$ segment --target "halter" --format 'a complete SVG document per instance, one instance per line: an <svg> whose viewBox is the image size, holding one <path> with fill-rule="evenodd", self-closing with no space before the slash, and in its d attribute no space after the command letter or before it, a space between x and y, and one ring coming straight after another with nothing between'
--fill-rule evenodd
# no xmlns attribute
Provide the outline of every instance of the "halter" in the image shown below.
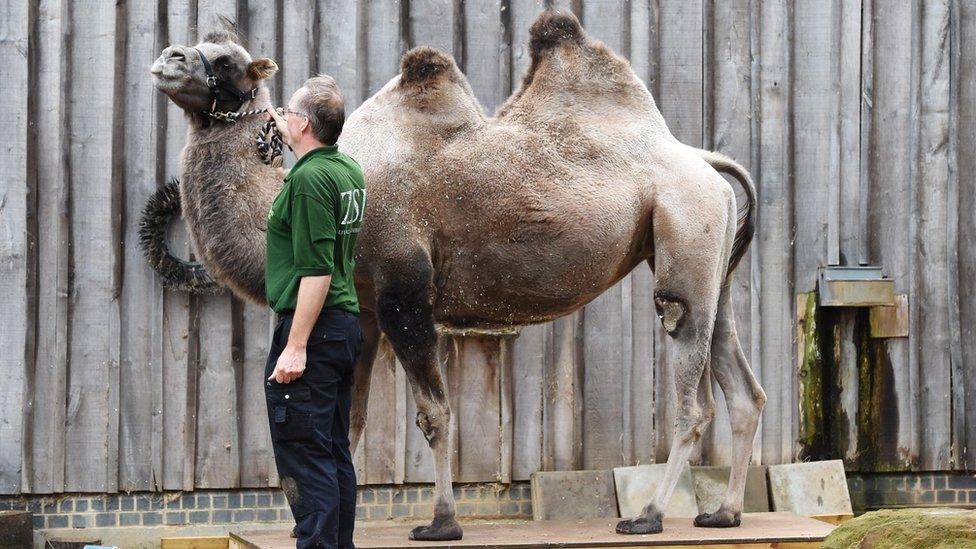
<svg viewBox="0 0 976 549"><path fill-rule="evenodd" d="M203 111L204 114L216 120L232 123L243 117L263 112L263 110L257 110L242 112L226 112L217 111L217 105L219 101L238 101L242 104L247 101L255 98L259 89L257 85L248 92L242 92L232 84L215 75L211 63L199 48L194 48L199 54L205 70L212 103L210 111Z"/></svg>

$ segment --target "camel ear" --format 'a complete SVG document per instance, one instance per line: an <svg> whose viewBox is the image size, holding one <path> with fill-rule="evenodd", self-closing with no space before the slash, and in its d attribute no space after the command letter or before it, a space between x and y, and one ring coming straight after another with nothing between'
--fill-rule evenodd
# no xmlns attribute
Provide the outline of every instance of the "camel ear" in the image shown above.
<svg viewBox="0 0 976 549"><path fill-rule="evenodd" d="M406 52L401 61L401 84L413 84L418 85L428 83L442 74L447 73L454 64L453 58L430 47L419 47Z"/></svg>
<svg viewBox="0 0 976 549"><path fill-rule="evenodd" d="M266 79L274 74L278 71L278 65L272 60L268 58L262 58L254 61L249 64L246 71L248 78L255 82Z"/></svg>
<svg viewBox="0 0 976 549"><path fill-rule="evenodd" d="M540 14L530 29L530 50L533 54L537 54L547 49L555 47L565 42L571 42L582 43L585 35L578 19L571 13L548 10Z"/></svg>

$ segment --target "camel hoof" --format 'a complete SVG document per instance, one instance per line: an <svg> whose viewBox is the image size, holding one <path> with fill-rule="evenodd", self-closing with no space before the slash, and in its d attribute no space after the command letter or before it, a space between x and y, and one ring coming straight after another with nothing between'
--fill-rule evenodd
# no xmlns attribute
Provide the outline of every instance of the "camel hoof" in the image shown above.
<svg viewBox="0 0 976 549"><path fill-rule="evenodd" d="M619 534L633 535L634 534L655 534L663 531L663 526L660 518L649 518L641 516L633 519L623 520L618 523L615 530Z"/></svg>
<svg viewBox="0 0 976 549"><path fill-rule="evenodd" d="M721 528L738 527L741 523L741 513L733 513L720 509L714 513L702 513L695 518L694 523L695 527L716 528Z"/></svg>
<svg viewBox="0 0 976 549"><path fill-rule="evenodd" d="M410 531L409 540L422 541L447 541L462 540L463 530L453 517L442 521L435 519L431 525L425 526L419 526Z"/></svg>

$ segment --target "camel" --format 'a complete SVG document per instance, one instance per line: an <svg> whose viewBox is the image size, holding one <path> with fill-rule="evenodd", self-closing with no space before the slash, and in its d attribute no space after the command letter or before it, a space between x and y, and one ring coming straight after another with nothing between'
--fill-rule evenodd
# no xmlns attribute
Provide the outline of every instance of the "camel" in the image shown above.
<svg viewBox="0 0 976 549"><path fill-rule="evenodd" d="M436 361L437 326L496 328L546 322L578 310L646 261L655 273L655 307L671 342L677 398L674 436L664 480L639 516L619 521L617 531L624 534L661 532L664 509L694 445L715 413L710 381L714 375L726 397L733 433L731 474L726 499L717 511L697 516L697 527L733 527L740 523L747 466L765 396L746 361L737 337L730 295L731 274L752 240L755 217L755 191L748 172L726 156L684 145L672 136L649 91L623 59L587 35L574 15L546 10L530 29L531 64L519 88L491 118L487 116L451 56L423 46L403 55L400 72L348 117L338 146L363 166L370 201L357 247L356 282L366 343L357 369L351 439L354 450L364 426L371 368L381 334L389 340L407 375L418 408L416 422L430 444L435 464L436 499L433 521L410 532L412 540L453 540L462 538L452 491L450 405ZM258 162L252 136L263 120L230 126L212 123L204 112L211 106L200 57L189 47L169 46L153 67L157 87L188 113L191 121L183 162L181 193L193 243L207 270L241 296L262 303L263 216L280 184L280 173ZM272 67L269 60L254 61L230 35L217 33L197 46L210 60L226 60L228 78L241 90L257 86L255 98L215 106L229 110L268 106L268 94L261 81ZM730 175L744 188L747 201L740 216L732 186L719 172Z"/></svg>

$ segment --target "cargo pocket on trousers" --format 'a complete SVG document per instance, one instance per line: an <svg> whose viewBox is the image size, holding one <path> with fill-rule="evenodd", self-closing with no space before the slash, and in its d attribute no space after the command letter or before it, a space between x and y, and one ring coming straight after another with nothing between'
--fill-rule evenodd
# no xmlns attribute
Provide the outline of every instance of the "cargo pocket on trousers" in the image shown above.
<svg viewBox="0 0 976 549"><path fill-rule="evenodd" d="M307 410L311 397L309 387L298 387L294 388L282 387L269 394L269 405L271 413L271 433L273 441L280 442L311 440L313 427L312 414Z"/></svg>
<svg viewBox="0 0 976 549"><path fill-rule="evenodd" d="M340 369L347 368L354 360L354 350L355 340L350 338L344 331L316 326L310 334L308 344L318 358L324 360L331 365Z"/></svg>

